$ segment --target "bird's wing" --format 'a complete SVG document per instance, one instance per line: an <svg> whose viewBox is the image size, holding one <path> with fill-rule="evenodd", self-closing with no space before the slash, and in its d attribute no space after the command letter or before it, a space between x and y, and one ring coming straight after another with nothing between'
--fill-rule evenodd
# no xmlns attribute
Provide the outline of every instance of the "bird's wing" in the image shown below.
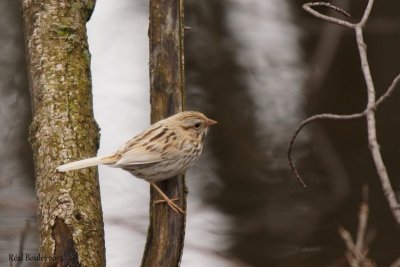
<svg viewBox="0 0 400 267"><path fill-rule="evenodd" d="M156 151L152 152L148 151L145 147L140 146L136 146L128 150L122 154L121 153L121 157L116 163L116 165L137 165L151 163L159 162L163 160L161 156L161 154Z"/></svg>
<svg viewBox="0 0 400 267"><path fill-rule="evenodd" d="M116 162L116 165L136 165L160 162L164 160L170 160L176 158L180 155L177 142L172 142L169 146L168 144L167 152L165 151L166 145L161 142L157 142L157 139L161 137L166 134L167 129L164 128L160 123L156 123L151 126L146 130L140 134L136 136L127 142L121 147L117 153L122 157Z"/></svg>
<svg viewBox="0 0 400 267"><path fill-rule="evenodd" d="M132 147L121 153L121 157L116 163L116 165L138 165L159 162L165 160L170 160L178 157L179 153L176 149L170 148L167 153L162 153L162 148L158 147L155 150L154 148L150 149L147 147L139 144Z"/></svg>

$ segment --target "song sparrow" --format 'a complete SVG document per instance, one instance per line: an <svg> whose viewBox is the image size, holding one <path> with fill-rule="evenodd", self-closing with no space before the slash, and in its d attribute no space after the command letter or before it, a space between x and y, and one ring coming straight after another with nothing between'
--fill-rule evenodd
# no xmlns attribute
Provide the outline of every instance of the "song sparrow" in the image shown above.
<svg viewBox="0 0 400 267"><path fill-rule="evenodd" d="M218 122L208 118L201 113L192 111L185 111L174 115L158 122L152 125L144 131L131 139L123 145L114 153L104 156L100 156L68 163L57 167L58 171L63 172L85 168L102 164L120 168L129 172L135 176L146 180L158 191L165 201L174 211L178 211L184 213L171 199L167 197L155 183L155 182L171 178L183 172L195 163L201 154L208 127Z"/></svg>

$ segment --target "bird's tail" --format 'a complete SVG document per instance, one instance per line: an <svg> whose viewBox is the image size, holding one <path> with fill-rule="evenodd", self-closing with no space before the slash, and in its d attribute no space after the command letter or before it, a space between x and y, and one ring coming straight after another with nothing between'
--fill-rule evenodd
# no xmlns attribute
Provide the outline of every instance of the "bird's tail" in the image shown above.
<svg viewBox="0 0 400 267"><path fill-rule="evenodd" d="M66 172L72 170L82 169L83 168L90 167L103 164L111 164L116 162L117 160L115 155L109 155L107 156L100 156L86 159L68 163L57 167L57 171L62 172Z"/></svg>

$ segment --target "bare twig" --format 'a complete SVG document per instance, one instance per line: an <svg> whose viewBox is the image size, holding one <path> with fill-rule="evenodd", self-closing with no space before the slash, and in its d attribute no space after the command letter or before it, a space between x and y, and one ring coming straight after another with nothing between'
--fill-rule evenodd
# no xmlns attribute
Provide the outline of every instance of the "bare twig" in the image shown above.
<svg viewBox="0 0 400 267"><path fill-rule="evenodd" d="M310 65L307 77L304 88L306 94L313 94L316 90L320 88L321 83L325 80L325 78L328 73L333 61L343 35L346 28L337 26L326 22L321 30L318 39L316 46L310 61ZM350 0L338 0L337 2L343 6L343 9L347 9L350 4ZM327 15L332 16L336 13L331 8L327 13Z"/></svg>
<svg viewBox="0 0 400 267"><path fill-rule="evenodd" d="M360 205L359 216L359 221L357 234L356 245L355 249L358 251L361 256L366 246L364 244L365 236L367 225L368 216L369 212L368 201L369 190L367 185L364 185L362 189L364 189L362 191L363 199ZM359 261L361 261L361 258L358 258Z"/></svg>
<svg viewBox="0 0 400 267"><path fill-rule="evenodd" d="M364 42L362 29L367 21L373 4L373 0L370 0L368 3L361 21L355 26L357 44L360 56L362 69L365 81L366 81L368 97L367 109L368 111L366 115L367 119L368 135L369 146L381 183L383 190L396 221L400 224L400 207L395 196L391 183L379 149L379 145L377 141L375 118L375 110L374 112L376 98L375 94L375 90L367 58L366 50L366 46Z"/></svg>
<svg viewBox="0 0 400 267"><path fill-rule="evenodd" d="M347 260L351 267L360 267L357 263L354 256L354 253L358 253L359 252L355 249L355 245L350 233L345 229L343 227L339 227L338 231L340 235L345 243L347 248L346 257Z"/></svg>
<svg viewBox="0 0 400 267"><path fill-rule="evenodd" d="M329 3L325 2L315 2L311 3L307 3L303 5L309 7L315 6L322 7L327 7L334 10L335 11L344 15L347 17L351 17L351 15L347 12L344 10Z"/></svg>
<svg viewBox="0 0 400 267"><path fill-rule="evenodd" d="M345 228L339 226L338 231L343 240L346 245L347 249L352 251L356 251L355 246L353 239L351 235Z"/></svg>
<svg viewBox="0 0 400 267"><path fill-rule="evenodd" d="M289 141L287 152L289 163L293 172L301 185L306 189L307 186L295 167L295 164L292 157L292 150L296 139L301 130L307 125L314 121L327 119L336 120L348 120L361 118L367 115L368 112L377 110L377 109L392 93L400 81L400 74L398 74L393 80L391 84L388 88L386 92L376 101L374 106L368 108L362 112L350 114L335 114L327 113L314 115L308 118L302 122L294 132L292 136Z"/></svg>
<svg viewBox="0 0 400 267"><path fill-rule="evenodd" d="M368 203L368 188L365 184L363 187L363 199L360 205L359 212L359 221L357 233L357 238L355 243L350 234L347 230L342 227L338 229L339 233L346 245L347 249L346 256L347 260L351 267L362 267L373 266L372 262L367 256L368 251L367 246L365 243L365 237L367 226L368 216L369 212Z"/></svg>
<svg viewBox="0 0 400 267"><path fill-rule="evenodd" d="M333 5L329 3L323 2L315 2L313 3L307 3L302 6L304 10L305 10L316 17L321 19L338 25L343 26L350 28L354 28L355 24L339 19L329 16L322 14L319 12L313 9L312 7L326 7L338 12L350 18L350 14L345 11L344 10Z"/></svg>
<svg viewBox="0 0 400 267"><path fill-rule="evenodd" d="M396 87L400 80L400 74L398 74L394 79L386 92L376 101L375 105L375 109L384 101L389 97Z"/></svg>
<svg viewBox="0 0 400 267"><path fill-rule="evenodd" d="M328 113L315 115L308 118L301 123L295 131L289 141L288 149L287 150L287 154L290 166L298 181L301 185L304 188L308 187L298 172L292 157L292 150L295 140L297 136L304 127L312 122L319 120L327 119L336 120L348 120L360 118L365 116L365 111L362 112L353 114L346 115L332 114Z"/></svg>
<svg viewBox="0 0 400 267"><path fill-rule="evenodd" d="M299 174L292 159L291 152L295 139L302 128L306 125L316 120L324 119L345 120L366 117L367 123L369 147L381 182L384 194L388 202L396 221L400 224L400 206L393 191L387 171L382 158L377 140L375 117L375 111L380 104L390 96L400 79L400 75L396 76L384 95L382 95L376 102L376 97L375 90L367 58L366 47L363 36L363 29L369 17L373 4L374 0L369 0L366 8L360 22L355 24L339 19L328 16L315 11L312 7L328 7L344 15L348 15L345 11L328 3L322 2L304 4L303 7L306 11L320 19L346 27L351 28L355 30L356 38L364 79L366 83L368 100L366 109L362 112L348 115L328 114L322 114L313 116L303 121L295 131L289 142L288 152L288 160L294 174L301 185L306 188L306 185Z"/></svg>
<svg viewBox="0 0 400 267"><path fill-rule="evenodd" d="M364 12L363 16L361 20L357 25L358 26L363 27L366 23L369 17L373 4L374 0L369 0L366 8Z"/></svg>

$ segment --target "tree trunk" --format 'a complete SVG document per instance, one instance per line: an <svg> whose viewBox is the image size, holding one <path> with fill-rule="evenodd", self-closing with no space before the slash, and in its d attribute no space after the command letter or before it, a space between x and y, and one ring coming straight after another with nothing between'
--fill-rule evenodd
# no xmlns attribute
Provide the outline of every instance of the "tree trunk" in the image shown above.
<svg viewBox="0 0 400 267"><path fill-rule="evenodd" d="M149 31L150 53L150 84L151 118L152 123L181 111L184 107L184 78L183 37L184 33L183 22L183 0L150 0L150 16ZM142 261L142 267L148 267L179 266L183 248L185 228L185 215L174 212L168 205L162 204L153 205L153 201L160 199L159 194L151 188L150 215L150 223L148 231L147 241ZM186 195L187 191L183 174L178 176L159 183L160 188L171 198L181 198L176 203L186 211Z"/></svg>
<svg viewBox="0 0 400 267"><path fill-rule="evenodd" d="M86 0L23 0L24 32L30 88L34 118L30 128L30 141L33 147L38 203L38 220L40 235L40 266L105 266L104 232L97 172L95 168L65 173L58 173L55 168L62 163L94 156L98 148L99 136L97 125L93 117L90 69L90 54L88 48L85 24L93 10L95 1Z"/></svg>

